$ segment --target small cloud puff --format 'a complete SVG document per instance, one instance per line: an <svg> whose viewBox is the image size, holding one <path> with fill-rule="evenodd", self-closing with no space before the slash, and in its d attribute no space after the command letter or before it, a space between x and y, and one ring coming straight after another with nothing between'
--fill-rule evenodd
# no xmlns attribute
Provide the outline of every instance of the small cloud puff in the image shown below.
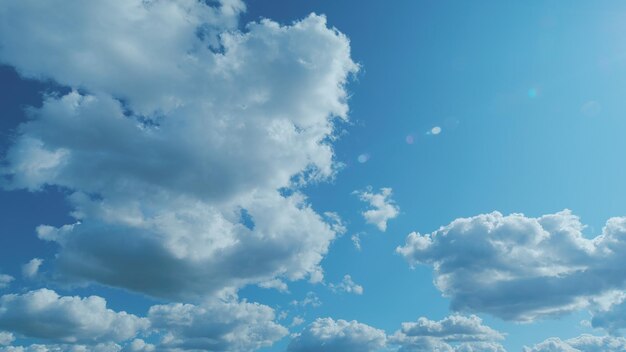
<svg viewBox="0 0 626 352"><path fill-rule="evenodd" d="M361 233L358 233L351 236L351 241L352 241L355 248L359 251L362 249L361 244Z"/></svg>
<svg viewBox="0 0 626 352"><path fill-rule="evenodd" d="M3 288L7 287L13 280L14 282L14 277L11 276L6 274L0 274L0 289Z"/></svg>
<svg viewBox="0 0 626 352"><path fill-rule="evenodd" d="M291 324L289 325L292 327L298 326L303 324L305 321L302 317L298 316L294 317Z"/></svg>
<svg viewBox="0 0 626 352"><path fill-rule="evenodd" d="M44 263L43 259L38 258L34 258L22 266L22 275L26 278L32 278L36 276L37 276L40 266Z"/></svg>
<svg viewBox="0 0 626 352"><path fill-rule="evenodd" d="M322 303L318 296L313 292L309 291L306 295L305 298L299 301L297 300L293 300L290 304L290 305L300 307L306 307L308 306L317 307L321 306Z"/></svg>
<svg viewBox="0 0 626 352"><path fill-rule="evenodd" d="M287 284L281 280L277 279L273 279L268 281L262 282L258 284L259 287L267 289L275 289L280 292L283 293L289 293L289 289Z"/></svg>
<svg viewBox="0 0 626 352"><path fill-rule="evenodd" d="M368 224L372 224L378 227L379 230L384 232L387 228L387 224L388 220L395 218L399 215L399 208L391 198L392 192L392 188L381 188L379 193L374 193L371 187L367 187L366 191L356 191L352 193L357 195L361 201L368 203L371 209L366 210L362 215Z"/></svg>
<svg viewBox="0 0 626 352"><path fill-rule="evenodd" d="M363 287L355 283L352 279L350 275L345 275L342 281L338 284L329 284L330 289L334 292L338 292L353 293L357 295L363 294Z"/></svg>

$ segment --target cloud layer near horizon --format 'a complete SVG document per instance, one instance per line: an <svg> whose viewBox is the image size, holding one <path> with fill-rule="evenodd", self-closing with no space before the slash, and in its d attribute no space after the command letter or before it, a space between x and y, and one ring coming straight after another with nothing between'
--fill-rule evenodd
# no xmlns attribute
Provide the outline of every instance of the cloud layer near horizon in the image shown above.
<svg viewBox="0 0 626 352"><path fill-rule="evenodd" d="M596 336L585 334L571 339L563 340L559 338L550 338L531 347L524 347L523 352L616 352L626 350L626 339L621 337L601 336Z"/></svg>
<svg viewBox="0 0 626 352"><path fill-rule="evenodd" d="M239 352L252 351L272 344L287 334L286 328L274 322L275 318L274 310L268 306L240 301L233 297L227 300L209 300L199 305L175 303L151 306L146 317L140 317L124 312L116 312L108 308L105 298L97 296L83 298L76 296L61 296L52 290L42 289L21 294L8 294L0 297L0 345L10 344L16 337L33 338L48 342L48 344L14 348L23 348L27 351L80 351L84 350L121 351L149 351L157 349L161 351L228 351ZM157 346L143 342L139 337L152 335L163 336ZM13 351L13 347L7 347L1 351Z"/></svg>
<svg viewBox="0 0 626 352"><path fill-rule="evenodd" d="M307 326L299 333L294 336L288 347L288 352L312 352L317 351L336 352L351 351L374 352L378 351L425 352L435 351L446 352L505 352L504 348L497 341L504 339L503 334L483 324L481 319L476 316L453 315L436 322L421 316L416 322L408 322L402 323L402 328L388 337L384 331L356 321L335 320L331 318L319 318Z"/></svg>
<svg viewBox="0 0 626 352"><path fill-rule="evenodd" d="M16 294L10 294L0 297L0 331L5 330L28 337L44 339L55 342L68 343L88 343L93 344L125 341L134 337L140 332L149 329L149 320L124 312L115 312L106 307L106 302L103 298L96 296L82 298L75 296L59 296L56 292L46 289L41 289L20 295Z"/></svg>

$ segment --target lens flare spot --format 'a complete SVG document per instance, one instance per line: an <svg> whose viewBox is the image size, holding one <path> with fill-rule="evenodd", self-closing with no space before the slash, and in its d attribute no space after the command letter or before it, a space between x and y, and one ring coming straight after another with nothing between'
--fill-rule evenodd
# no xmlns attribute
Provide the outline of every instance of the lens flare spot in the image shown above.
<svg viewBox="0 0 626 352"><path fill-rule="evenodd" d="M360 154L357 159L359 163L365 163L370 159L370 155L365 153L364 154Z"/></svg>
<svg viewBox="0 0 626 352"><path fill-rule="evenodd" d="M441 127L437 126L434 126L429 132L429 134L433 135L437 135L441 133L442 131Z"/></svg>

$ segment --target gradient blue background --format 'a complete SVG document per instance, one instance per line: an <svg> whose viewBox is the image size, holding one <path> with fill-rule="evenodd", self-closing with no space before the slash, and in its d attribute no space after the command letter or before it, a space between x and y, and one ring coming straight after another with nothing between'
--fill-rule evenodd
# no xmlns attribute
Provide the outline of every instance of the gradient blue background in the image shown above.
<svg viewBox="0 0 626 352"><path fill-rule="evenodd" d="M348 223L348 232L333 244L323 264L328 282L337 282L347 273L366 290L362 296L335 294L322 287L299 282L290 285L291 295L250 287L241 291L239 296L283 310L312 290L324 304L295 311L285 323L298 314L308 321L326 316L363 322L393 333L402 323L423 316L438 320L449 314L448 303L432 284L432 269L423 266L412 270L394 251L411 231L430 232L454 219L496 210L505 213L520 212L533 217L567 208L581 217L589 237L599 234L607 218L626 215L626 98L626 2L617 1L505 1L377 1L249 0L243 23L266 17L287 24L312 12L327 14L329 24L350 37L353 57L363 68L350 85L351 122L342 126L346 132L335 145L338 160L346 164L334 182L310 186L305 191L316 211L335 211ZM36 288L45 283L19 282L20 266L34 257L53 258L56 246L36 239L34 228L40 224L62 225L71 221L61 192L53 188L34 194L23 191L0 192L0 271L18 278L14 287ZM11 139L11 130L27 118L23 107L41 104L41 93L64 88L20 79L10 67L0 67L0 149L4 152ZM510 323L481 314L487 324L509 335L503 345L512 352L555 335L567 339L592 330L579 325L589 314L581 313L530 324ZM365 207L352 192L367 187L392 187L402 215L391 221L385 234L364 223L360 213ZM142 314L156 301L122 291L94 286L77 290L54 289L66 294L104 294L111 308ZM357 252L349 237L361 232L362 250ZM441 135L426 134L433 126L442 126ZM357 162L358 155L366 153L371 157L365 164ZM282 351L287 339L266 350ZM409 135L415 143L406 143Z"/></svg>

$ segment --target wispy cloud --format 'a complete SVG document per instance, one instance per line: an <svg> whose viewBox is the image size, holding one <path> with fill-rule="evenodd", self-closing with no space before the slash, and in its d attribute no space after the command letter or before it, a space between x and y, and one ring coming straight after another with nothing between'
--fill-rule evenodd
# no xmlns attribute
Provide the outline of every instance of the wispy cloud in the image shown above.
<svg viewBox="0 0 626 352"><path fill-rule="evenodd" d="M329 286L330 289L335 292L340 292L351 293L359 295L363 294L363 287L355 283L350 275L345 275L340 283L336 284L331 283Z"/></svg>

